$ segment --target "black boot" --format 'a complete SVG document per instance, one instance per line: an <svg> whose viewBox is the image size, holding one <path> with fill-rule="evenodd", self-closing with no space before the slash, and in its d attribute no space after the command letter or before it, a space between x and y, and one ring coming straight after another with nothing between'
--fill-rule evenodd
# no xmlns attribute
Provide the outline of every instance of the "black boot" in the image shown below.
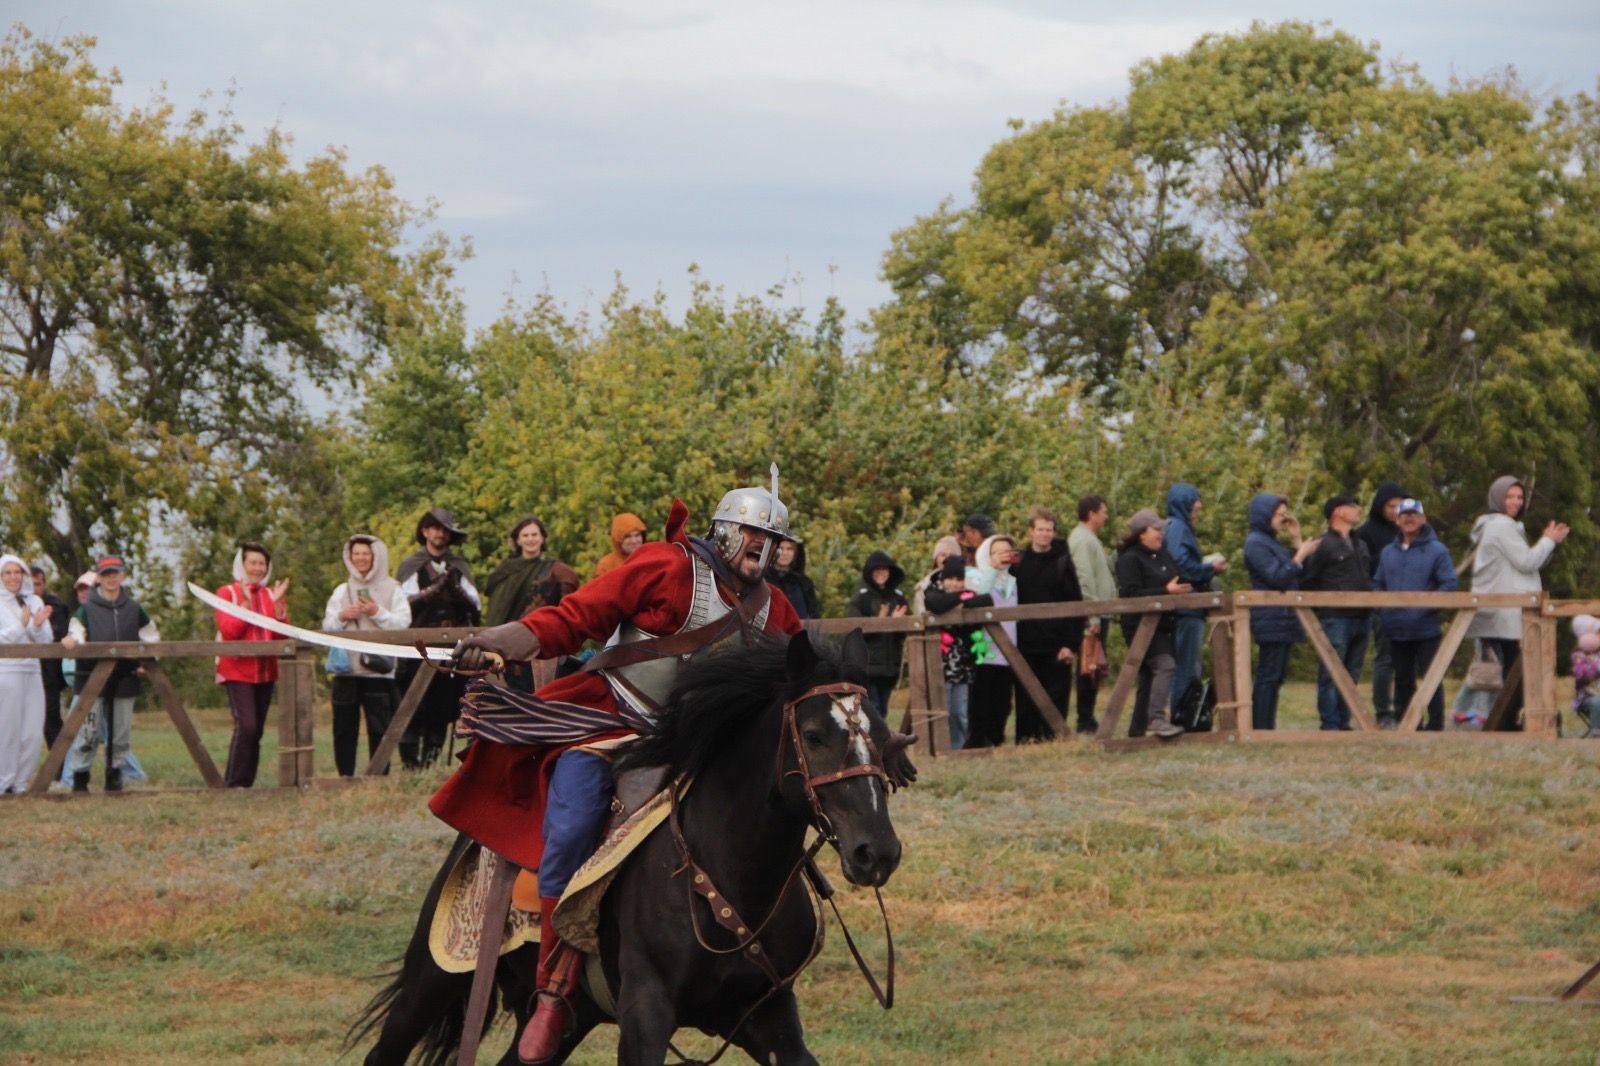
<svg viewBox="0 0 1600 1066"><path fill-rule="evenodd" d="M76 771L73 775L72 791L87 793L89 790L90 776L90 771Z"/></svg>
<svg viewBox="0 0 1600 1066"><path fill-rule="evenodd" d="M123 785L122 770L115 768L107 770L105 785L105 792L119 792L123 791Z"/></svg>

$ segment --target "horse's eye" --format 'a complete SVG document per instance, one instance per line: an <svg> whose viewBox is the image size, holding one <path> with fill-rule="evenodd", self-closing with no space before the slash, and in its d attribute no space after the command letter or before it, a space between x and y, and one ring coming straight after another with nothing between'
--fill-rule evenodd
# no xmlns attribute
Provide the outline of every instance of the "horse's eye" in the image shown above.
<svg viewBox="0 0 1600 1066"><path fill-rule="evenodd" d="M803 734L805 740L808 745L815 747L821 747L824 743L824 739L821 734L814 730L805 730Z"/></svg>

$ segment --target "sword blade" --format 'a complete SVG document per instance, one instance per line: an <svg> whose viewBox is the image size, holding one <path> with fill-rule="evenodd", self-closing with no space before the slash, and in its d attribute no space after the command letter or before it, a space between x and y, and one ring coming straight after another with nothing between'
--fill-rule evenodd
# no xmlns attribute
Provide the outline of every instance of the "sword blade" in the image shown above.
<svg viewBox="0 0 1600 1066"><path fill-rule="evenodd" d="M318 630L305 629L259 613L221 598L190 582L186 587L197 598L212 608L270 631L322 647L337 648L352 652L387 656L393 658L420 659L424 658L414 646L371 642ZM425 658L432 661L448 661L451 657L451 651L441 648L428 648Z"/></svg>

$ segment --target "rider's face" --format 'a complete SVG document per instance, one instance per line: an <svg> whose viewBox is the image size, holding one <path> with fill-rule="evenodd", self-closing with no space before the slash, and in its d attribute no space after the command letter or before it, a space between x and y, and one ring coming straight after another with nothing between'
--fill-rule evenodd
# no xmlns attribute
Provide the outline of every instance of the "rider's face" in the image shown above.
<svg viewBox="0 0 1600 1066"><path fill-rule="evenodd" d="M740 578L748 583L760 580L763 575L762 555L767 542L767 534L762 531L748 527L740 527L745 539L738 555L731 565Z"/></svg>

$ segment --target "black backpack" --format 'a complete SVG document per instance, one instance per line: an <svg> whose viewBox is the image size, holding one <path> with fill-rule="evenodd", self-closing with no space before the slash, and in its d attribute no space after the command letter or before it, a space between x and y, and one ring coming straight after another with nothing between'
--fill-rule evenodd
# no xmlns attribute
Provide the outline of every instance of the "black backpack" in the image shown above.
<svg viewBox="0 0 1600 1066"><path fill-rule="evenodd" d="M1172 716L1173 723L1182 727L1187 732L1210 732L1213 728L1214 713L1217 700L1215 690L1210 682L1200 677L1192 681L1173 711Z"/></svg>

